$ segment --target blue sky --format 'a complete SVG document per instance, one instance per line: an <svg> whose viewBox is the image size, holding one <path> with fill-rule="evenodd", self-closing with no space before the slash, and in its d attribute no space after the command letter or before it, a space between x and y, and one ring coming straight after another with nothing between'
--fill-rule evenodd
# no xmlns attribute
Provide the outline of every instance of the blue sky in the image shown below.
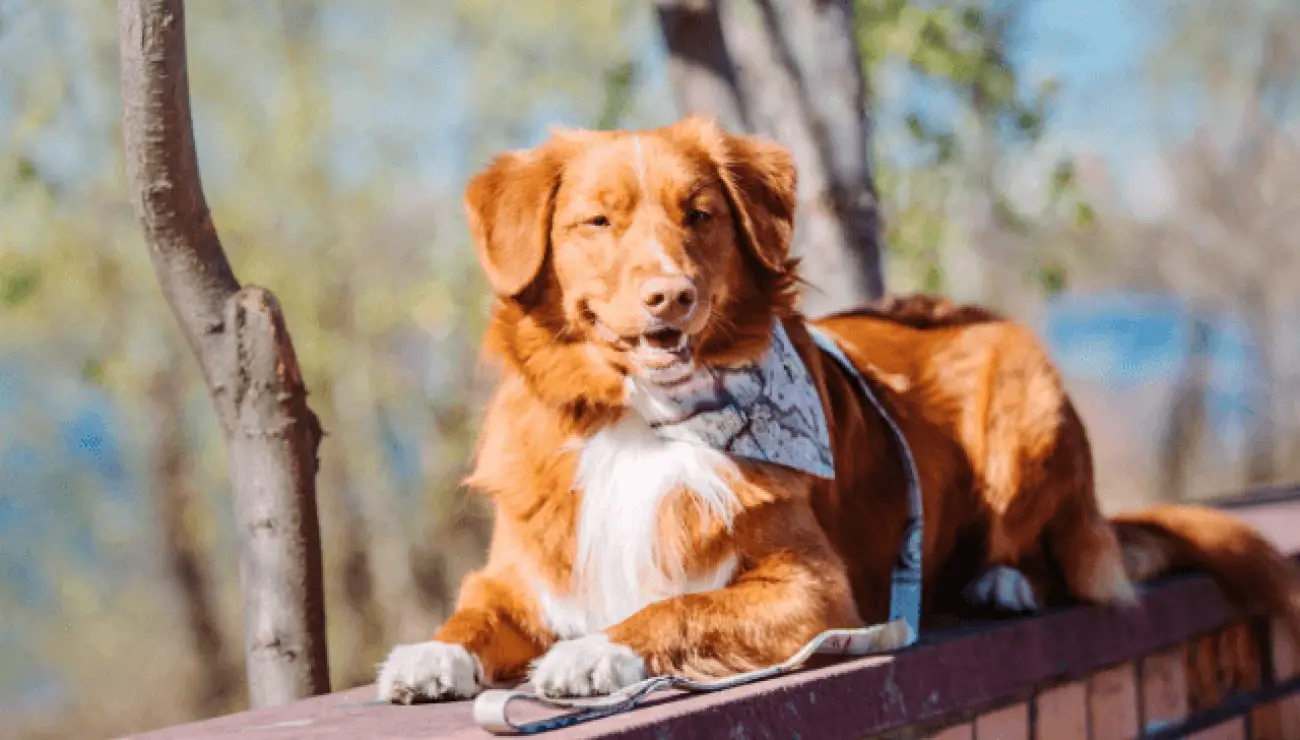
<svg viewBox="0 0 1300 740"><path fill-rule="evenodd" d="M1013 56L1032 80L1055 76L1063 85L1055 121L1061 133L1075 133L1114 163L1153 153L1158 145L1145 101L1146 93L1141 66L1154 38L1151 20L1136 12L1132 0L1040 0L1029 4L1019 42Z"/></svg>
<svg viewBox="0 0 1300 740"><path fill-rule="evenodd" d="M1177 124L1187 128L1171 128L1168 116L1158 119L1143 65L1165 32L1156 12L1140 10L1136 0L1036 0L1028 4L1019 40L1011 55L1030 83L1052 76L1061 82L1061 89L1048 132L1052 150L1072 154L1096 154L1106 164L1119 201L1138 217L1160 215L1175 195L1160 155L1171 145L1171 137L1191 135L1192 117Z"/></svg>

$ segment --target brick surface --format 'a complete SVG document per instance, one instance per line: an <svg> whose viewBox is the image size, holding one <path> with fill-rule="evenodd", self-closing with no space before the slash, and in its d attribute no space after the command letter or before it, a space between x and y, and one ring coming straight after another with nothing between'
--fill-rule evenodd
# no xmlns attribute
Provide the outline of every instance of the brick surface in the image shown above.
<svg viewBox="0 0 1300 740"><path fill-rule="evenodd" d="M974 731L974 726L969 723L961 725L950 727L943 730L936 734L928 736L929 740L974 740L975 736Z"/></svg>
<svg viewBox="0 0 1300 740"><path fill-rule="evenodd" d="M1272 657L1274 680L1280 682L1288 680L1300 673L1300 657L1290 633L1280 619L1274 619L1271 624Z"/></svg>
<svg viewBox="0 0 1300 740"><path fill-rule="evenodd" d="M1250 733L1251 740L1285 740L1284 725L1282 721L1282 707L1278 701L1252 707L1250 714Z"/></svg>
<svg viewBox="0 0 1300 740"><path fill-rule="evenodd" d="M975 723L975 740L1030 740L1029 705L1023 702L978 716Z"/></svg>
<svg viewBox="0 0 1300 740"><path fill-rule="evenodd" d="M1237 718L1188 735L1186 740L1247 740L1245 724L1243 718Z"/></svg>
<svg viewBox="0 0 1300 740"><path fill-rule="evenodd" d="M1171 650L1146 656L1141 662L1142 702L1142 714L1145 730L1151 732L1188 717L1188 687L1183 647Z"/></svg>
<svg viewBox="0 0 1300 740"><path fill-rule="evenodd" d="M1296 693L1278 701L1279 712L1284 732L1284 740L1300 740L1300 693Z"/></svg>
<svg viewBox="0 0 1300 740"><path fill-rule="evenodd" d="M1137 736L1139 724L1136 673L1133 663L1093 673L1089 680L1089 714L1093 740L1130 740Z"/></svg>
<svg viewBox="0 0 1300 740"><path fill-rule="evenodd" d="M1042 740L1088 740L1087 727L1088 699L1087 685L1082 682L1074 682L1040 692L1036 698L1036 737Z"/></svg>
<svg viewBox="0 0 1300 740"><path fill-rule="evenodd" d="M1263 680L1264 666L1261 653L1260 637L1251 622L1244 621L1227 629L1220 633L1220 666L1225 675L1226 696L1239 691L1251 691L1261 687Z"/></svg>
<svg viewBox="0 0 1300 740"><path fill-rule="evenodd" d="M1293 695L1254 707L1251 712L1251 740L1300 740L1300 694Z"/></svg>
<svg viewBox="0 0 1300 740"><path fill-rule="evenodd" d="M1260 686L1262 673L1259 646L1249 623L1241 622L1220 631L1200 636L1186 644L1185 654L1189 710L1194 713L1212 708L1239 691L1253 690Z"/></svg>

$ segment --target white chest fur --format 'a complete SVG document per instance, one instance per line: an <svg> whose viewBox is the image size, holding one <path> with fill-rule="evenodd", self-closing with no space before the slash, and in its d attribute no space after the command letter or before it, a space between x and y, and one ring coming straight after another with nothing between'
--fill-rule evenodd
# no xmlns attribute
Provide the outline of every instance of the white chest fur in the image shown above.
<svg viewBox="0 0 1300 740"><path fill-rule="evenodd" d="M660 438L634 411L615 424L583 442L574 486L582 493L575 557L574 589L570 595L559 596L538 585L538 599L549 625L561 638L570 639L599 631L621 621L654 602L677 595L713 590L725 586L734 574L735 560L730 558L709 573L686 573L680 552L667 551L660 539L660 516L669 495L691 495L704 512L729 526L740 506L722 473L736 471L735 463L725 454L701 445Z"/></svg>

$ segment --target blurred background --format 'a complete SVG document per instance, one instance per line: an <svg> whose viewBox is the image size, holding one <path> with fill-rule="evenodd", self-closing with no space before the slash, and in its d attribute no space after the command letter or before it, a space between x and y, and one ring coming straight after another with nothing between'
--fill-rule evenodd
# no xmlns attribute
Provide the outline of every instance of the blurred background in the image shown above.
<svg viewBox="0 0 1300 740"><path fill-rule="evenodd" d="M1109 510L1160 500L1195 500L1300 478L1300 4L1290 0L960 0L854 0L850 31L868 87L870 166L881 205L884 281L888 292L934 291L991 304L1040 329L1062 369L1095 441L1101 498ZM200 1L188 4L189 66L203 181L223 242L241 280L268 286L280 297L325 437L319 481L332 678L336 689L367 683L391 643L423 639L446 613L460 576L482 560L490 514L460 486L491 374L476 354L488 304L459 207L464 180L496 150L539 143L549 126L650 127L674 121L689 93L673 71L671 3L648 0ZM121 149L115 10L109 1L0 0L0 736L96 738L237 710L245 705L237 557L225 456L213 408L154 277L126 192ZM774 36L803 32L775 0L727 0L722 16L742 85L758 98ZM816 68L778 109L835 104L834 70ZM749 126L783 130L769 115ZM809 273L814 287L837 276Z"/></svg>

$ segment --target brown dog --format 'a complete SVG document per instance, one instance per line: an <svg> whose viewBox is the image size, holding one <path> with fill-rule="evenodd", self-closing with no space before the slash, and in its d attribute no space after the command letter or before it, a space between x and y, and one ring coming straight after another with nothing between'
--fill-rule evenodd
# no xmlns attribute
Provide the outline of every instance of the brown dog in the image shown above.
<svg viewBox="0 0 1300 740"><path fill-rule="evenodd" d="M531 675L543 690L556 696L607 693L654 673L719 676L781 662L823 629L881 622L888 610L890 575L906 519L906 484L899 449L847 373L814 345L796 306L796 264L789 256L795 205L795 165L785 148L754 138L726 134L707 120L693 118L647 132L563 132L535 150L502 154L467 186L466 206L478 257L497 298L484 345L505 373L485 419L471 483L496 503L495 530L487 565L463 582L457 610L428 643L395 647L379 674L379 697L398 703L475 695L486 685ZM1134 582L1184 565L1206 568L1245 602L1262 604L1300 628L1292 565L1252 530L1223 513L1187 507L1163 507L1109 521L1097 509L1088 439L1051 363L1029 331L980 309L913 298L813 322L841 346L895 414L919 465L924 505L924 595L929 613L964 600L1017 611L1069 598L1103 603L1132 601ZM684 392L735 368L766 366L780 344L801 365L764 396L709 386L750 411L748 435L785 434L772 462L667 435ZM795 409L788 428L767 411ZM818 461L833 461L833 476L817 472Z"/></svg>

